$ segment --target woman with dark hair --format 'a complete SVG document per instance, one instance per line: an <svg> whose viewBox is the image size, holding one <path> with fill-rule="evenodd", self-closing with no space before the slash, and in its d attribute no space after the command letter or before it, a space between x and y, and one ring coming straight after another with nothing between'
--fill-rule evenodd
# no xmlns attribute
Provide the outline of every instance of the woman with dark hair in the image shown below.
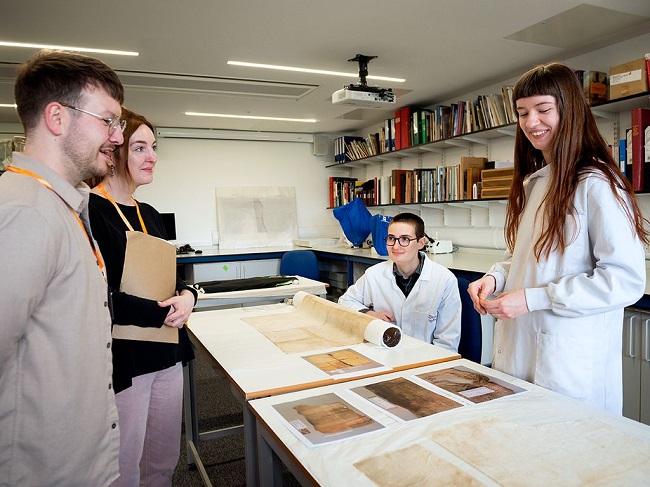
<svg viewBox="0 0 650 487"><path fill-rule="evenodd" d="M183 374L181 365L194 358L187 331L183 328L195 304L196 293L178 277L176 284L176 295L162 302L146 299L120 292L127 242L126 232L136 230L155 237L166 238L162 217L151 205L136 201L132 194L139 186L151 183L156 162L156 143L154 127L143 117L123 108L122 119L126 121L123 144L119 147L109 172L92 190L89 203L92 232L105 259L109 287L111 291L114 312L113 323L151 328L167 326L178 328L178 343L132 340L114 338L112 346L113 358L113 384L119 417L120 437L120 476L113 485L124 486L151 485L171 485L171 479L180 454Z"/></svg>
<svg viewBox="0 0 650 487"><path fill-rule="evenodd" d="M505 222L506 260L493 266L484 277L470 284L469 293L478 312L495 317L493 364L496 369L619 414L622 409L622 328L624 307L636 302L645 291L645 257L643 243L648 243L648 234L633 190L613 159L596 123L573 71L562 64L553 63L533 68L521 77L514 89L514 100L518 118L515 146L515 169Z"/></svg>

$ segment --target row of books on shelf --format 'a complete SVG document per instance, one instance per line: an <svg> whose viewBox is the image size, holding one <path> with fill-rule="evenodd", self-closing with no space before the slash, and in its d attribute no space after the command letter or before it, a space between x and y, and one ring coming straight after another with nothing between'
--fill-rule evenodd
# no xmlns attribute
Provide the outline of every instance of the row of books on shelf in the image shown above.
<svg viewBox="0 0 650 487"><path fill-rule="evenodd" d="M329 177L329 206L333 208L334 207L342 206L352 201L355 197L357 178L341 177Z"/></svg>
<svg viewBox="0 0 650 487"><path fill-rule="evenodd" d="M516 119L512 101L512 86L503 86L501 94L479 95L475 100L461 101L447 105L438 104L432 109L406 106L396 110L395 116L384 121L377 132L364 137L358 136L343 136L335 139L335 163L344 163L418 145L446 139L461 135L514 123Z"/></svg>
<svg viewBox="0 0 650 487"><path fill-rule="evenodd" d="M644 108L636 108L631 110L631 127L625 131L625 138L620 140L618 146L610 146L614 159L619 161L620 168L630 181L635 191L646 191L650 190L650 109Z"/></svg>
<svg viewBox="0 0 650 487"><path fill-rule="evenodd" d="M364 182L358 181L354 178L330 178L330 207L342 206L355 198L362 198L367 206L412 203L424 203L472 199L507 198L510 190L513 170L510 163L487 162L487 158L462 157L460 163L456 165L408 170L395 168L389 176L377 177ZM610 147L615 160L619 161L621 171L628 177L635 191L650 191L650 108L636 108L631 111L631 127L625 131L626 137L620 140L618 144Z"/></svg>
<svg viewBox="0 0 650 487"><path fill-rule="evenodd" d="M351 197L362 199L366 206L417 203L429 203L462 200L492 198L508 198L514 170L511 162L488 162L486 158L478 157L462 157L459 164L429 168L405 169L393 169L390 175L376 177L364 182L349 178L330 177L330 206L335 207L349 202ZM345 187L355 186L353 194L346 192Z"/></svg>

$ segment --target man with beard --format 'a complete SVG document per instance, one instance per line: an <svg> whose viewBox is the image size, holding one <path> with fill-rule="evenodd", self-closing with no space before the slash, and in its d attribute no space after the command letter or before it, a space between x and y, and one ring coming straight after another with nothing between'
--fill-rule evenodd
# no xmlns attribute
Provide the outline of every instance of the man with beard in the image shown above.
<svg viewBox="0 0 650 487"><path fill-rule="evenodd" d="M107 291L102 257L90 231L88 216L89 187L82 180L106 174L115 147L123 142L120 114L124 95L122 84L113 70L99 60L72 53L41 51L19 68L15 85L15 102L26 136L24 152L13 154L11 165L0 179L0 265L3 275L0 286L0 485L105 486L118 476L119 431L112 382L110 300Z"/></svg>

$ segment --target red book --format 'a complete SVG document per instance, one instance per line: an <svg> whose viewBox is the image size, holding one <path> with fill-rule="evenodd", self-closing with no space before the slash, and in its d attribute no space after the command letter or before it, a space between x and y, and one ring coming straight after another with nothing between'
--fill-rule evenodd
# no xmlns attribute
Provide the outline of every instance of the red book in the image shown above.
<svg viewBox="0 0 650 487"><path fill-rule="evenodd" d="M643 191L644 187L645 169L646 160L645 159L645 130L650 124L650 109L640 108L636 108L631 110L632 152L632 186L635 191Z"/></svg>
<svg viewBox="0 0 650 487"><path fill-rule="evenodd" d="M411 107L403 107L401 110L400 121L401 127L400 131L401 139L401 148L403 149L407 148L411 146L410 140L411 112Z"/></svg>

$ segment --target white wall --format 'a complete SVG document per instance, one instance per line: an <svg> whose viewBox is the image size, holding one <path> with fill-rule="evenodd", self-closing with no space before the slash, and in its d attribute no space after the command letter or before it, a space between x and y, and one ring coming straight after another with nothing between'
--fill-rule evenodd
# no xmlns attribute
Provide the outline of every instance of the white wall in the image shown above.
<svg viewBox="0 0 650 487"><path fill-rule="evenodd" d="M313 144L303 143L213 140L174 139L158 138L158 160L153 183L139 188L136 193L137 199L150 203L160 212L172 212L176 213L177 242L195 245L212 245L212 231L217 230L215 188L219 186L294 186L296 191L298 228L299 238L320 237L337 237L340 233L340 228L331 211L326 209L329 201L327 179L333 173L324 168L331 158L313 156Z"/></svg>

